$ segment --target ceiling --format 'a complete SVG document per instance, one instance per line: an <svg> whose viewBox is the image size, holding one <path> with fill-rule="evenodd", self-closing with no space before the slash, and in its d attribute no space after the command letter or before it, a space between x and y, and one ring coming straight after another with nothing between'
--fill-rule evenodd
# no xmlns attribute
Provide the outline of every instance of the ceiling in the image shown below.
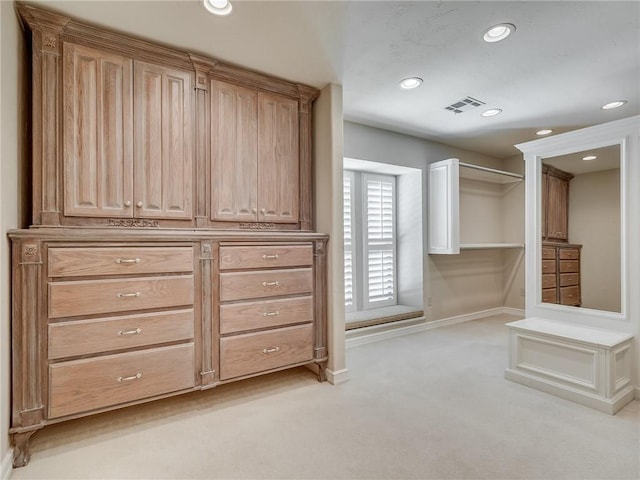
<svg viewBox="0 0 640 480"><path fill-rule="evenodd" d="M178 48L320 88L331 82L343 85L344 119L458 146L502 159L520 153L512 145L536 138L535 131L549 127L557 133L640 114L640 2L634 1L411 1L233 1L233 13L225 18L208 14L199 0L169 1L65 1L45 0L24 2L55 10L86 22L96 24ZM488 44L481 37L487 27L504 21L516 25L516 32L502 42ZM486 105L457 115L444 108L468 96L481 100ZM425 81L419 89L401 90L398 82L407 76L419 76ZM599 108L606 103L622 99L629 101L624 107L607 111ZM488 119L479 115L485 108L501 108L504 113Z"/></svg>

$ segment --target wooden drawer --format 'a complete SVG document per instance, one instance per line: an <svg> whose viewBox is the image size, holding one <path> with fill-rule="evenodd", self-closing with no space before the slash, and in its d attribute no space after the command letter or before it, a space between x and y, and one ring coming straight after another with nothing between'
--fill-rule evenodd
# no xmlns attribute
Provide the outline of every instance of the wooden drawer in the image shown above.
<svg viewBox="0 0 640 480"><path fill-rule="evenodd" d="M311 322L313 318L313 298L309 296L283 299L247 302L224 305L220 305L220 333L225 334L248 330L271 327L282 326L295 323Z"/></svg>
<svg viewBox="0 0 640 480"><path fill-rule="evenodd" d="M115 279L53 282L49 282L49 318L55 318L155 308L193 305L194 285L192 274L182 276L168 276L127 279Z"/></svg>
<svg viewBox="0 0 640 480"><path fill-rule="evenodd" d="M563 287L568 286L579 285L580 283L580 275L577 273L568 273L564 274L560 274L560 286Z"/></svg>
<svg viewBox="0 0 640 480"><path fill-rule="evenodd" d="M559 273L579 273L580 262L577 260L560 260L559 265Z"/></svg>
<svg viewBox="0 0 640 480"><path fill-rule="evenodd" d="M48 273L50 277L93 276L129 274L143 274L189 272L193 272L193 251L191 247L117 247L99 248L50 248L48 254Z"/></svg>
<svg viewBox="0 0 640 480"><path fill-rule="evenodd" d="M290 327L270 331L245 334L220 339L220 376L221 380L252 374L306 361L311 361L313 357L313 337L312 324Z"/></svg>
<svg viewBox="0 0 640 480"><path fill-rule="evenodd" d="M556 275L554 274L543 274L542 277L542 287L543 289L548 288L556 288Z"/></svg>
<svg viewBox="0 0 640 480"><path fill-rule="evenodd" d="M579 249L571 248L560 248L559 251L559 257L562 261L564 259L571 260L578 260L580 257L580 251Z"/></svg>
<svg viewBox="0 0 640 480"><path fill-rule="evenodd" d="M555 287L550 289L543 289L542 292L542 302L545 303L557 303L557 298L556 291Z"/></svg>
<svg viewBox="0 0 640 480"><path fill-rule="evenodd" d="M543 260L542 263L542 272L543 274L554 273L556 272L556 261L554 260Z"/></svg>
<svg viewBox="0 0 640 480"><path fill-rule="evenodd" d="M235 269L266 268L273 267L311 266L313 262L313 250L311 245L295 245L291 246L226 246L220 247L220 270Z"/></svg>
<svg viewBox="0 0 640 480"><path fill-rule="evenodd" d="M580 286L571 286L569 287L564 287L560 289L560 304L565 305L577 305L581 303L580 296Z"/></svg>
<svg viewBox="0 0 640 480"><path fill-rule="evenodd" d="M194 314L192 309L187 309L155 313L150 313L86 320L62 322L49 325L48 345L48 357L52 359L92 354L130 348L136 348L157 344L192 339L194 335Z"/></svg>
<svg viewBox="0 0 640 480"><path fill-rule="evenodd" d="M555 248L551 247L542 247L542 259L545 260L551 259L555 259Z"/></svg>
<svg viewBox="0 0 640 480"><path fill-rule="evenodd" d="M49 366L50 393L49 418L53 418L113 405L162 394L194 387L195 360L193 343L186 344L61 363Z"/></svg>
<svg viewBox="0 0 640 480"><path fill-rule="evenodd" d="M302 269L274 270L251 272L229 272L220 274L220 301L226 301L288 295L312 292L313 281L312 268Z"/></svg>

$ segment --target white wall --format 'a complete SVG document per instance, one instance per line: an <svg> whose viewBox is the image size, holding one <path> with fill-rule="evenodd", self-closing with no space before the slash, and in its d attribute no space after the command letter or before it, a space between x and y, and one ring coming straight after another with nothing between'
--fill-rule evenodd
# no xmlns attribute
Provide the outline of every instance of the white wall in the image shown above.
<svg viewBox="0 0 640 480"><path fill-rule="evenodd" d="M423 248L424 292L425 314L430 321L505 305L505 278L510 276L504 260L505 253L501 251L465 251L458 256L438 255L427 256ZM422 170L422 191L426 193L427 175L427 164L454 156L465 162L501 169L505 168L503 160L431 141L350 122L344 122L344 153L346 157L416 168ZM422 238L426 240L427 212L423 202L422 221L423 227ZM510 306L522 308L524 300L517 296ZM513 195L524 196L524 187L518 192ZM520 203L523 207L520 214L524 214L524 199ZM523 270L517 269L517 275L523 275ZM513 284L522 285L524 280ZM523 222L517 228L522 228ZM515 214L515 209L510 214Z"/></svg>
<svg viewBox="0 0 640 480"><path fill-rule="evenodd" d="M343 157L342 86L330 84L322 89L320 95L314 104L313 114L314 134L314 199L315 227L318 232L329 234L328 259L328 347L329 351L328 374L329 380L335 383L345 380L347 375L345 360L344 278L344 263L343 200Z"/></svg>
<svg viewBox="0 0 640 480"><path fill-rule="evenodd" d="M0 459L3 469L0 473L5 479L8 474L11 463L8 431L10 415L10 320L11 316L10 295L10 244L6 235L7 229L23 227L28 204L24 201L26 196L24 187L26 179L24 157L26 153L25 143L28 133L26 126L27 118L25 96L28 90L27 77L25 70L25 44L13 2L0 0L0 70L0 158L1 162L0 179L0 419Z"/></svg>

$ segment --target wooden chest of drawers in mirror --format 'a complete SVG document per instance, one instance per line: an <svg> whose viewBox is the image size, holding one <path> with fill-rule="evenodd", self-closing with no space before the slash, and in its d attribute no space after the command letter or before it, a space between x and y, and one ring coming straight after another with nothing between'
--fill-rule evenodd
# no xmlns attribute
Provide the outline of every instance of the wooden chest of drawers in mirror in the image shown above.
<svg viewBox="0 0 640 480"><path fill-rule="evenodd" d="M543 242L542 247L542 302L576 306L581 305L580 274L580 257L581 245L547 242Z"/></svg>

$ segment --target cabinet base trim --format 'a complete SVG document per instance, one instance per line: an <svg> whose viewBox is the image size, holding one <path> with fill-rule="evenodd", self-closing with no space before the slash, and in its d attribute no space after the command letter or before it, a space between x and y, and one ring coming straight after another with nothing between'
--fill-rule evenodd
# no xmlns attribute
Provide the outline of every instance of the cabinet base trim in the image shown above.
<svg viewBox="0 0 640 480"><path fill-rule="evenodd" d="M572 388L540 377L529 375L523 372L508 368L505 371L505 378L515 382L544 392L597 410L608 414L613 415L634 399L634 388L630 385L612 398L608 399Z"/></svg>

